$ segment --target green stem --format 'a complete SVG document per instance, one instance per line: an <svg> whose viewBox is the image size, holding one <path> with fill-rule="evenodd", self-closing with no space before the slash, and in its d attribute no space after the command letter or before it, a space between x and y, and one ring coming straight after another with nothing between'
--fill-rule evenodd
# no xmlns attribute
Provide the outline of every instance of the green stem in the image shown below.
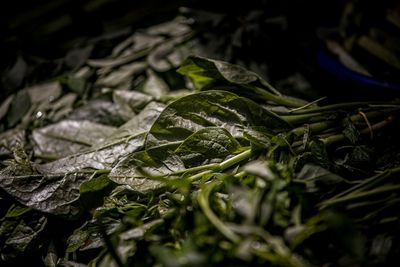
<svg viewBox="0 0 400 267"><path fill-rule="evenodd" d="M249 158L250 158L251 154L251 149L249 149L235 156L220 163L219 164L220 171L222 171L230 167L235 165L240 162Z"/></svg>
<svg viewBox="0 0 400 267"><path fill-rule="evenodd" d="M197 200L204 214L208 219L223 235L234 243L236 244L240 242L240 237L225 225L215 214L212 210L209 205L209 197L214 188L220 185L220 181L217 180L213 182L202 187L199 191L197 195Z"/></svg>
<svg viewBox="0 0 400 267"><path fill-rule="evenodd" d="M241 85L246 89L252 90L255 92L266 100L274 102L281 105L298 108L308 104L308 102L303 100L287 96L275 94L271 93L264 89L256 86L248 85Z"/></svg>
<svg viewBox="0 0 400 267"><path fill-rule="evenodd" d="M391 123L393 122L393 118L390 116L384 120L379 122L372 125L371 128L365 128L360 131L361 134L368 134L372 132L380 129L385 127ZM326 145L328 146L332 144L340 142L345 140L346 138L344 134L336 134L324 139L321 139L325 144Z"/></svg>
<svg viewBox="0 0 400 267"><path fill-rule="evenodd" d="M335 122L333 121L321 121L323 122L318 122L310 124L309 124L306 126L301 126L294 129L290 132L298 136L299 136L303 134L306 127L309 127L309 129L311 133L315 133L320 132L329 128L335 125Z"/></svg>
<svg viewBox="0 0 400 267"><path fill-rule="evenodd" d="M295 115L280 115L280 117L289 123L293 125L304 123L312 123L324 120L326 120L328 116L329 115L324 113L320 112L322 113L305 114Z"/></svg>
<svg viewBox="0 0 400 267"><path fill-rule="evenodd" d="M390 186L392 185L385 185L380 187L379 187L369 191L364 192L360 192L356 194L350 194L350 195L339 198L334 199L325 201L320 204L320 209L324 209L325 208L333 205L345 203L351 201L358 200L363 198L381 194L400 190L400 185Z"/></svg>
<svg viewBox="0 0 400 267"><path fill-rule="evenodd" d="M337 111L339 110L352 108L353 109L364 107L370 107L370 103L366 102L349 102L347 103L341 103L335 104L319 107L305 109L297 110L290 110L289 109L288 114L304 114L317 113L329 111Z"/></svg>
<svg viewBox="0 0 400 267"><path fill-rule="evenodd" d="M344 196L353 193L360 192L363 190L369 189L382 181L386 178L391 177L391 175L395 174L400 172L400 167L396 167L396 168L386 170L383 172L368 178L364 180L360 183L336 195L327 201L330 201Z"/></svg>

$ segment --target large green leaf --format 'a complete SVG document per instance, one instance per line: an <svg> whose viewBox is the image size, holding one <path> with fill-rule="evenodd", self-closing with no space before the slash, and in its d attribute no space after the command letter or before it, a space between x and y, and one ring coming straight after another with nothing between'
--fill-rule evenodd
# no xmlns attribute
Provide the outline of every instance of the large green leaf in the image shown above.
<svg viewBox="0 0 400 267"><path fill-rule="evenodd" d="M105 170L110 169L113 164L123 157L133 152L140 150L143 146L145 138L145 133L141 133L133 136L130 136L115 143L105 145L101 147L92 149L84 153L76 154L48 163L37 166L38 171L43 174L57 174L61 175L68 173L76 172L84 169L99 170Z"/></svg>
<svg viewBox="0 0 400 267"><path fill-rule="evenodd" d="M288 123L275 114L267 110L250 100L226 91L205 91L186 96L179 99L167 106L152 126L147 137L146 144L146 148L164 145L168 145L168 149L174 149L170 146L178 146L189 136L193 133L206 127L224 127L234 138L242 137L244 129L250 126L264 126L268 128L271 133L276 133L291 127Z"/></svg>
<svg viewBox="0 0 400 267"><path fill-rule="evenodd" d="M94 146L90 149L82 153L76 154L45 164L38 166L37 169L44 174L62 174L79 171L83 169L90 169L101 170L108 169L120 159L132 153L140 150L143 146L147 132L160 113L163 107L163 104L154 103L150 103L142 112L117 129L105 140L101 144Z"/></svg>
<svg viewBox="0 0 400 267"><path fill-rule="evenodd" d="M79 206L76 202L79 198L79 188L82 183L90 178L90 174L74 173L62 175L41 175L26 168L22 169L17 166L10 166L0 171L0 187L22 204L31 208L45 212L60 215L69 216L76 216L80 211Z"/></svg>
<svg viewBox="0 0 400 267"><path fill-rule="evenodd" d="M284 96L268 83L255 73L247 70L241 66L235 65L222 61L214 60L197 56L189 56L178 70L178 72L190 78L195 88L199 90L211 90L220 89L232 91L238 94L258 100L266 101L271 101L285 106L296 107L300 107L306 105L306 101L288 96Z"/></svg>
<svg viewBox="0 0 400 267"><path fill-rule="evenodd" d="M91 146L101 142L108 136L115 131L116 127L107 126L85 120L83 121L64 120L59 122L33 131L32 136L33 140L36 144L34 148L35 155L39 157L44 157L59 158L78 153L90 147Z"/></svg>
<svg viewBox="0 0 400 267"><path fill-rule="evenodd" d="M191 135L174 151L165 149L169 145L161 147L153 147L147 150L131 154L119 162L112 170L109 176L115 182L129 185L134 189L142 192L157 188L163 185L158 181L145 178L151 176L163 176L178 172L183 174L187 168L200 166L211 163L217 163L242 151L240 144L224 128L210 127L202 129Z"/></svg>

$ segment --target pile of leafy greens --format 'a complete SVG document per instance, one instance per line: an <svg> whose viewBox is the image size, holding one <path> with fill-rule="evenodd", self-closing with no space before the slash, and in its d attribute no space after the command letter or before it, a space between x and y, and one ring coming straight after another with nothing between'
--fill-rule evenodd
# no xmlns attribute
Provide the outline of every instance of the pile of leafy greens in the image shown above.
<svg viewBox="0 0 400 267"><path fill-rule="evenodd" d="M382 266L394 260L399 251L399 224L400 186L397 180L400 171L398 135L400 130L397 121L400 103L355 102L322 104L318 101L309 102L281 94L257 74L237 65L197 56L188 56L196 49L188 20L178 18L173 21L138 31L114 48L110 56L103 59L91 59L73 73L57 77L43 84L28 87L7 98L0 106L1 131L0 136L0 261L2 266L19 264L28 260L38 266L246 266Z"/></svg>

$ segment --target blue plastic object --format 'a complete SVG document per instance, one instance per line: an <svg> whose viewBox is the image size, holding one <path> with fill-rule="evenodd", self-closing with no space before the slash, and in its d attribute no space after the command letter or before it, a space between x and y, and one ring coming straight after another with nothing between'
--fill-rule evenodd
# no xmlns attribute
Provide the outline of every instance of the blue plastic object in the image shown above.
<svg viewBox="0 0 400 267"><path fill-rule="evenodd" d="M338 78L342 80L349 81L357 85L362 87L366 87L372 89L380 90L380 92L385 91L395 92L400 93L400 84L377 79L372 77L369 77L349 69L338 61L337 59L321 49L317 51L317 60L318 64L328 72L332 74Z"/></svg>

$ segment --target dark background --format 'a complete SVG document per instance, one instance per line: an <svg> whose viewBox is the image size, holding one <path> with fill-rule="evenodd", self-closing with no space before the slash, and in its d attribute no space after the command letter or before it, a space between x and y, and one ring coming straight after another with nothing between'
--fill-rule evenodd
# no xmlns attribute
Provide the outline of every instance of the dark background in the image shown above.
<svg viewBox="0 0 400 267"><path fill-rule="evenodd" d="M339 90L349 92L347 85L327 75L315 64L315 53L320 43L317 34L318 28L335 27L338 23L345 1L331 0L326 1L308 0L259 1L251 0L242 1L178 0L171 1L153 0L132 1L126 0L39 0L35 1L15 0L0 9L0 70L3 74L11 69L16 63L18 57L22 57L27 65L26 69L19 71L25 73L23 79L7 79L2 75L0 98L3 99L12 92L24 86L44 80L69 69L60 67L53 62L65 58L69 51L93 43L98 44L90 56L96 58L106 57L109 50L119 40L123 40L132 30L168 20L176 16L179 7L184 6L226 14L232 18L233 23L239 22L251 10L261 10L269 16L284 15L287 20L287 28L284 33L272 33L270 39L254 42L248 47L244 47L240 57L260 62L275 57L270 71L272 82L282 79L290 72L299 71L309 80L313 88L322 95L339 95ZM360 95L359 90L354 89L355 95ZM264 31L269 35L270 28ZM367 90L361 93L367 95Z"/></svg>

